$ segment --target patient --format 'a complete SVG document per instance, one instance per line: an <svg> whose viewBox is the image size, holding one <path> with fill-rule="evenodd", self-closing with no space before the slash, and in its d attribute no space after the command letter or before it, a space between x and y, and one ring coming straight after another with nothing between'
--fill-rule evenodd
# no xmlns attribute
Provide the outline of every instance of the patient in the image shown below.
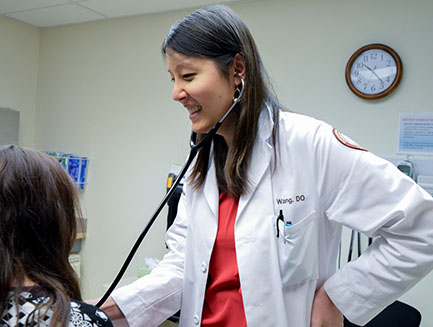
<svg viewBox="0 0 433 327"><path fill-rule="evenodd" d="M74 326L87 327L111 327L112 323L104 312L88 304L82 302L77 276L67 260L75 240L76 230L76 218L81 216L75 186L67 173L56 160L40 152L13 145L0 148L0 326L23 327L37 326L56 327Z"/></svg>

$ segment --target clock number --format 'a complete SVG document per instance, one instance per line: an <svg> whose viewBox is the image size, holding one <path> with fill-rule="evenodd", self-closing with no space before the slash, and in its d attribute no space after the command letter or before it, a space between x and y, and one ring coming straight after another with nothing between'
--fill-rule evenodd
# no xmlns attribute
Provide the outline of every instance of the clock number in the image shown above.
<svg viewBox="0 0 433 327"><path fill-rule="evenodd" d="M391 59L388 59L386 60L387 66L391 66Z"/></svg>
<svg viewBox="0 0 433 327"><path fill-rule="evenodd" d="M377 53L371 53L371 58L372 60L376 60L377 58Z"/></svg>
<svg viewBox="0 0 433 327"><path fill-rule="evenodd" d="M371 87L371 91L374 92L376 91L376 89L375 85L372 85Z"/></svg>

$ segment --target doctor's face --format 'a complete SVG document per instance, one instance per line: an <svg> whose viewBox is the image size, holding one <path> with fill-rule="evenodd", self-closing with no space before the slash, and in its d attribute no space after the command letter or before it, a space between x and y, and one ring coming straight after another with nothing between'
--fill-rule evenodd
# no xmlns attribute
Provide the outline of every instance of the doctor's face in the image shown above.
<svg viewBox="0 0 433 327"><path fill-rule="evenodd" d="M172 96L175 101L179 101L187 110L190 119L192 123L192 130L198 133L206 133L221 119L233 102L233 97L236 87L234 79L234 71L227 76L221 72L214 61L208 58L192 57L183 55L170 49L167 49L166 59L168 68L173 84ZM226 143L230 139L233 132L234 120L234 115L229 115L217 132L226 139Z"/></svg>

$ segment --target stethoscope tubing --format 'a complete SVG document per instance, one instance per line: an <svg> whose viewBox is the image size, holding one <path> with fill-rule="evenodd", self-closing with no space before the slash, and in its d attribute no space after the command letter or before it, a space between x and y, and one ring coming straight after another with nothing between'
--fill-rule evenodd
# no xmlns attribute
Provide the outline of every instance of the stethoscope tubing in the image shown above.
<svg viewBox="0 0 433 327"><path fill-rule="evenodd" d="M107 300L120 281L142 242L145 237L164 206L172 196L183 177L200 149L204 147L212 139L223 122L240 100L244 92L244 88L245 86L243 77L241 79L241 89L237 97L233 99L233 103L224 115L206 135L197 145L194 141L196 136L195 132L192 132L190 141L191 145L191 149L183 168L177 177L169 190L163 198L134 244L123 264L117 275L105 293L95 306L99 308Z"/></svg>

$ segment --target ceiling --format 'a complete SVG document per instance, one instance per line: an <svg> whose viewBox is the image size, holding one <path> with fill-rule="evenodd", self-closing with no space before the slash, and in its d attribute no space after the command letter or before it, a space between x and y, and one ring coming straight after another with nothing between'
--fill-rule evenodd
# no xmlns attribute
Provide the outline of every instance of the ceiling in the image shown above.
<svg viewBox="0 0 433 327"><path fill-rule="evenodd" d="M237 2L246 0L150 0L0 0L0 14L22 22L30 24L37 27L47 27L88 22L106 19L148 14L152 13L199 7L205 6L211 4L217 4Z"/></svg>

